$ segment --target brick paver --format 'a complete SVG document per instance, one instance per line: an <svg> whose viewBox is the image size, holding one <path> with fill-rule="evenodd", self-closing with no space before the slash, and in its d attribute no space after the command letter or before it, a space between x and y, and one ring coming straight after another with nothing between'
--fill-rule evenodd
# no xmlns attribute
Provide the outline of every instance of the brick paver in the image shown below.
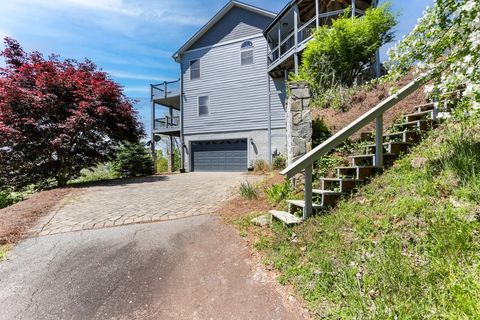
<svg viewBox="0 0 480 320"><path fill-rule="evenodd" d="M38 225L34 228L33 233L41 236L45 235L112 227L137 223L145 223L178 219L187 217L212 213L226 200L233 195L236 188L243 180L256 181L259 177L238 173L189 173L143 178L120 182L114 182L103 185L86 188L85 191L76 196L66 199L60 207L42 219Z"/></svg>

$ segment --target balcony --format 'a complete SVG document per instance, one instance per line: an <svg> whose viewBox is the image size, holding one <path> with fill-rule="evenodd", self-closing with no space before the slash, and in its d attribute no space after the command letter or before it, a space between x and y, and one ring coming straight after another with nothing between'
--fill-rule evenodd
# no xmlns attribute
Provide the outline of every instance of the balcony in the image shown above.
<svg viewBox="0 0 480 320"><path fill-rule="evenodd" d="M155 119L153 127L153 132L157 134L165 134L169 133L171 134L175 133L180 132L180 117L178 116L166 116L164 117Z"/></svg>
<svg viewBox="0 0 480 320"><path fill-rule="evenodd" d="M331 24L334 19L343 14L348 9L350 4L357 16L364 15L365 11L368 7L376 5L376 1L361 0L341 1L303 0L305 1L295 1L286 6L264 33L267 38L269 44L268 49L268 70L271 75L278 77L283 77L285 71L289 72L298 67L298 60L295 66L294 55L299 53L305 49L307 44L313 37L314 30L318 27Z"/></svg>
<svg viewBox="0 0 480 320"><path fill-rule="evenodd" d="M178 110L180 110L180 79L175 81L165 82L158 84L151 84L151 96L152 102L168 107Z"/></svg>

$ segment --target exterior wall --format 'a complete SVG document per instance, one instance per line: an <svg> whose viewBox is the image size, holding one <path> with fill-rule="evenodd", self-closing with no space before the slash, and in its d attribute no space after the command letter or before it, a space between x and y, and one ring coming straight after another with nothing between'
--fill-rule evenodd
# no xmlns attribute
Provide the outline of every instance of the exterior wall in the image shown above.
<svg viewBox="0 0 480 320"><path fill-rule="evenodd" d="M185 135L195 134L268 129L268 103L269 99L267 73L267 43L262 34L247 39L254 43L254 64L241 66L240 56L241 52L240 47L246 38L212 47L185 52L182 59L184 86L183 108L184 130ZM272 128L285 128L285 111L283 103L284 94L271 96ZM209 116L198 116L198 96L210 96ZM190 79L189 62L195 59L200 59L201 71L200 79ZM277 79L271 82L272 90L285 92L285 87L283 79Z"/></svg>
<svg viewBox="0 0 480 320"><path fill-rule="evenodd" d="M204 35L191 46L188 50L196 49L245 37L260 34L270 24L273 19L252 12L238 7L234 7Z"/></svg>
<svg viewBox="0 0 480 320"><path fill-rule="evenodd" d="M184 135L185 143L187 147L185 161L185 167L188 171L192 170L190 161L191 157L191 142L197 141L220 140L246 138L251 140L248 144L249 165L253 165L256 160L264 160L268 162L269 158L268 152L269 148L268 143L268 130L251 130L253 131L231 132L216 134L204 134ZM272 151L286 156L286 148L285 129L272 130Z"/></svg>

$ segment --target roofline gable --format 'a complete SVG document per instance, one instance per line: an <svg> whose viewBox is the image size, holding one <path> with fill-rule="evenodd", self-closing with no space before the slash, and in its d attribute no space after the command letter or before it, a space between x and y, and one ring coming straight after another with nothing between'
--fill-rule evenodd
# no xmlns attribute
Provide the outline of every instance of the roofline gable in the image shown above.
<svg viewBox="0 0 480 320"><path fill-rule="evenodd" d="M191 46L204 35L219 21L229 12L235 7L243 9L262 15L272 18L273 20L277 15L276 13L251 5L239 1L233 0L227 3L214 17L210 20L196 33L172 56L178 62L178 57L182 54Z"/></svg>

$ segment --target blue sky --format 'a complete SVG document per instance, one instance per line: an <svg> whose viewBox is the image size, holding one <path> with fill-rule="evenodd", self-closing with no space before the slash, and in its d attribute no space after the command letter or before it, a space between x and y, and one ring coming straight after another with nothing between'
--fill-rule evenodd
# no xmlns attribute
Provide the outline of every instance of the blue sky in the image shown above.
<svg viewBox="0 0 480 320"><path fill-rule="evenodd" d="M136 106L142 119L149 129L149 84L178 78L179 70L171 55L220 9L226 4L227 0L38 0L0 0L0 38L7 36L13 37L21 43L27 51L39 51L45 54L57 53L64 57L79 59L88 58L94 61L100 67L111 74L114 79L123 85L127 95L141 102ZM397 31L397 39L411 30L427 5L431 5L434 0L392 0L393 10L400 13ZM246 0L249 3L278 13L288 0Z"/></svg>

